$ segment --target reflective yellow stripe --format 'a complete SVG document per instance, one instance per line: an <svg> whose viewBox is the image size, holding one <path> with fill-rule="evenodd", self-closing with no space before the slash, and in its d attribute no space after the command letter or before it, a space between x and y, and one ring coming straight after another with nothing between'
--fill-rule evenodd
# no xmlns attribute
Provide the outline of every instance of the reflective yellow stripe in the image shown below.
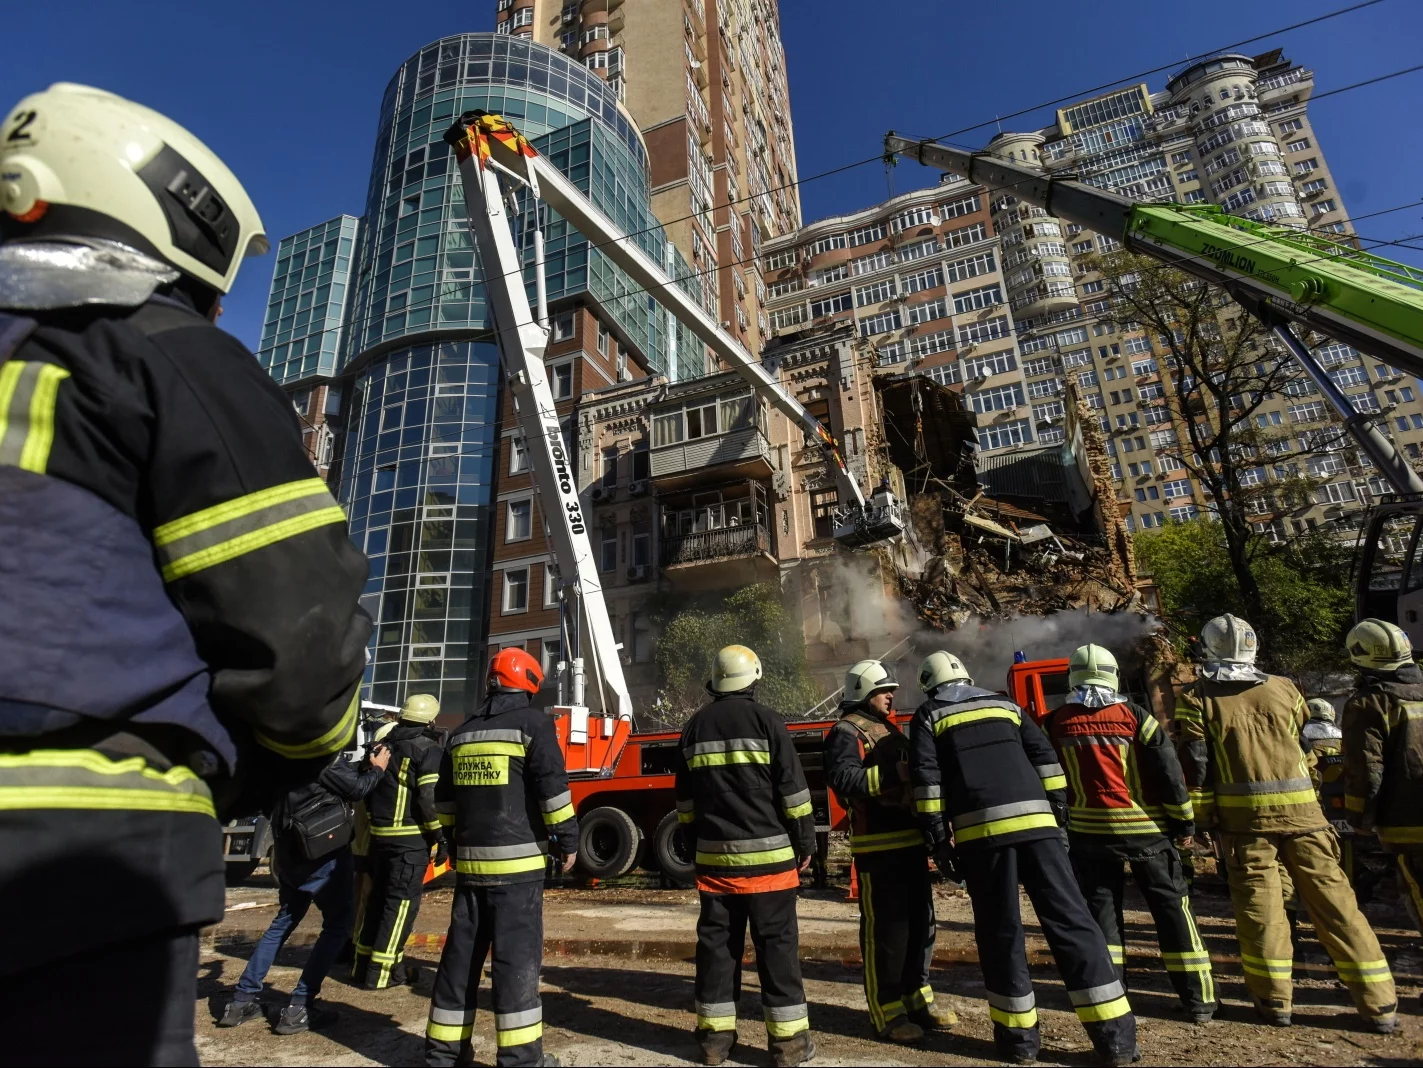
<svg viewBox="0 0 1423 1068"><path fill-rule="evenodd" d="M1138 739L1144 743L1149 741L1156 733L1159 727L1157 720L1153 715L1148 714L1144 717L1140 728L1137 735Z"/></svg>
<svg viewBox="0 0 1423 1068"><path fill-rule="evenodd" d="M1173 817L1180 820L1192 820L1194 816L1193 805L1189 799L1182 804L1178 805L1167 802L1162 806L1167 813Z"/></svg>
<svg viewBox="0 0 1423 1068"><path fill-rule="evenodd" d="M543 1023L541 1022L520 1028L496 1032L496 1043L499 1048L528 1044L537 1040L543 1035Z"/></svg>
<svg viewBox="0 0 1423 1068"><path fill-rule="evenodd" d="M476 875L498 875L543 870L546 862L543 854L533 856L502 860L471 860L457 859L455 866L458 873Z"/></svg>
<svg viewBox="0 0 1423 1068"><path fill-rule="evenodd" d="M1366 804L1366 799L1360 796L1347 794L1345 796L1345 806L1348 811L1357 813L1361 813L1365 810Z"/></svg>
<svg viewBox="0 0 1423 1068"><path fill-rule="evenodd" d="M422 786L437 783L439 776L438 772L430 774L419 776L417 780L417 785Z"/></svg>
<svg viewBox="0 0 1423 1068"><path fill-rule="evenodd" d="M1125 951L1123 945L1108 944L1109 955L1114 965L1123 965L1125 962Z"/></svg>
<svg viewBox="0 0 1423 1068"><path fill-rule="evenodd" d="M784 810L787 818L794 820L811 815L813 811L813 806L811 802L804 803Z"/></svg>
<svg viewBox="0 0 1423 1068"><path fill-rule="evenodd" d="M358 716L360 691L358 686L346 711L338 722L324 734L309 742L298 744L281 743L259 730L255 734L257 742L266 748L288 759L298 760L330 755L344 749L354 733Z"/></svg>
<svg viewBox="0 0 1423 1068"><path fill-rule="evenodd" d="M456 746L451 750L452 756L503 755L522 757L526 756L526 748L520 743L493 741L485 742L467 743Z"/></svg>
<svg viewBox="0 0 1423 1068"><path fill-rule="evenodd" d="M928 799L916 799L915 804L916 811L920 813L939 813L943 811L943 803L941 798L930 798Z"/></svg>
<svg viewBox="0 0 1423 1068"><path fill-rule="evenodd" d="M159 526L153 531L153 542L164 562L163 579L168 582L228 561L280 541L329 524L344 522L346 517L321 478L310 478L272 487L219 504ZM222 538L224 525L233 533L233 537Z"/></svg>
<svg viewBox="0 0 1423 1068"><path fill-rule="evenodd" d="M880 776L880 770L878 766L872 766L866 770L866 778L867 790L870 797L878 797L881 791Z"/></svg>
<svg viewBox="0 0 1423 1068"><path fill-rule="evenodd" d="M407 775L410 765L410 757L403 757L397 773L397 790L394 814L391 823L392 829L405 826L405 818L408 801Z"/></svg>
<svg viewBox="0 0 1423 1068"><path fill-rule="evenodd" d="M860 835L851 834L850 841L852 853L856 854L885 851L913 847L923 847L925 843L923 834L918 829L906 829L899 831Z"/></svg>
<svg viewBox="0 0 1423 1068"><path fill-rule="evenodd" d="M1034 813L1027 815L970 826L960 830L956 828L954 834L956 841L963 842L1039 828L1056 828L1056 818L1051 813Z"/></svg>
<svg viewBox="0 0 1423 1068"><path fill-rule="evenodd" d="M574 818L575 812L573 805L570 803L552 812L547 812L543 813L543 820L548 827Z"/></svg>
<svg viewBox="0 0 1423 1068"><path fill-rule="evenodd" d="M1388 844L1416 844L1423 843L1423 827L1380 827L1375 830L1381 843Z"/></svg>
<svg viewBox="0 0 1423 1068"><path fill-rule="evenodd" d="M430 1021L427 1022L426 1037L435 1041L448 1042L460 1042L472 1036L474 1024L452 1025L440 1024Z"/></svg>
<svg viewBox="0 0 1423 1068"><path fill-rule="evenodd" d="M756 750L731 750L729 751L704 753L693 756L688 761L689 769L718 766L746 764L770 764L771 756L769 752Z"/></svg>
<svg viewBox="0 0 1423 1068"><path fill-rule="evenodd" d="M1218 807L1227 808L1256 808L1278 806L1305 805L1314 805L1319 802L1315 792L1311 789L1273 793L1245 794L1216 794L1215 802Z"/></svg>
<svg viewBox="0 0 1423 1068"><path fill-rule="evenodd" d="M149 767L141 756L114 760L92 750L33 750L28 753L0 755L0 810L11 811L34 809L164 811L216 816L208 786L190 769L181 765L163 772Z"/></svg>
<svg viewBox="0 0 1423 1068"><path fill-rule="evenodd" d="M1246 973L1264 977L1279 978L1289 978L1292 974L1292 967L1293 963L1291 959L1267 959L1241 953L1242 968Z"/></svg>
<svg viewBox="0 0 1423 1068"><path fill-rule="evenodd" d="M730 1031L736 1029L737 1018L733 1016L719 1016L713 1017L697 1015L696 1020L696 1029L711 1031Z"/></svg>
<svg viewBox="0 0 1423 1068"><path fill-rule="evenodd" d="M748 867L795 861L795 852L791 846L776 849L753 852L716 854L699 852L695 853L695 864L714 867Z"/></svg>
<svg viewBox="0 0 1423 1068"><path fill-rule="evenodd" d="M70 372L55 365L39 362L7 361L0 369L0 465L17 467L38 474L45 472L53 441L56 406L60 382L70 377Z"/></svg>
<svg viewBox="0 0 1423 1068"><path fill-rule="evenodd" d="M685 812L679 810L677 813L677 819L680 824L692 824L695 820L695 813L691 811Z"/></svg>
<svg viewBox="0 0 1423 1068"><path fill-rule="evenodd" d="M935 736L947 730L975 722L994 719L1004 719L1019 725L1021 718L1019 713L1005 708L984 708L951 714L936 721L933 726Z"/></svg>
<svg viewBox="0 0 1423 1068"><path fill-rule="evenodd" d="M454 826L456 821L456 815L453 813L439 813L438 820L440 826L445 827Z"/></svg>
<svg viewBox="0 0 1423 1068"><path fill-rule="evenodd" d="M877 1032L885 1027L886 1021L879 1007L879 986L876 962L876 918L873 906L873 874L869 872L858 872L860 884L860 899L863 924L861 939L861 950L863 962L863 982L873 1026Z"/></svg>
<svg viewBox="0 0 1423 1068"><path fill-rule="evenodd" d="M989 1012L991 1021L1006 1027L1021 1029L1029 1029L1035 1027L1038 1021L1037 1013L1035 1008L1022 1013L1006 1012L990 1005Z"/></svg>
<svg viewBox="0 0 1423 1068"><path fill-rule="evenodd" d="M1335 963L1336 971L1343 982L1386 982L1392 979L1390 968L1386 960L1358 962L1342 961Z"/></svg>
<svg viewBox="0 0 1423 1068"><path fill-rule="evenodd" d="M791 1037L801 1032L809 1029L809 1020L808 1016L790 1021L778 1021L766 1020L767 1036L773 1039L782 1039Z"/></svg>
<svg viewBox="0 0 1423 1068"><path fill-rule="evenodd" d="M1075 1006L1075 1010L1081 1022L1085 1023L1098 1022L1117 1018L1130 1013L1131 1008L1127 998L1123 996L1100 1004Z"/></svg>
<svg viewBox="0 0 1423 1068"><path fill-rule="evenodd" d="M1066 789L1067 783L1066 775L1055 775L1042 779L1042 785L1046 791L1062 790Z"/></svg>

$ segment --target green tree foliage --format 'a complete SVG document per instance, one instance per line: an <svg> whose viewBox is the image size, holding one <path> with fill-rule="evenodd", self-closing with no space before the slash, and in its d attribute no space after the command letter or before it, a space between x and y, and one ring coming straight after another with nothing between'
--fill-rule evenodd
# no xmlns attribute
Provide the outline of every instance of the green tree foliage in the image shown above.
<svg viewBox="0 0 1423 1068"><path fill-rule="evenodd" d="M1297 678L1344 666L1343 639L1351 622L1352 604L1350 546L1326 535L1304 535L1283 546L1271 546L1262 539L1255 541L1249 567L1259 587L1260 608L1250 611L1235 576L1221 523L1203 518L1134 535L1138 563L1152 574L1160 589L1162 615L1184 653L1186 637L1198 634L1206 621L1226 611L1250 619L1262 639L1260 665L1264 670Z"/></svg>
<svg viewBox="0 0 1423 1068"><path fill-rule="evenodd" d="M669 615L657 643L655 659L660 685L659 719L678 725L708 701L705 687L716 652L728 644L743 644L753 649L761 659L765 676L758 690L758 701L784 714L795 715L814 705L820 698L808 674L804 641L793 613L786 610L778 583L767 582L742 588L731 595L688 605Z"/></svg>

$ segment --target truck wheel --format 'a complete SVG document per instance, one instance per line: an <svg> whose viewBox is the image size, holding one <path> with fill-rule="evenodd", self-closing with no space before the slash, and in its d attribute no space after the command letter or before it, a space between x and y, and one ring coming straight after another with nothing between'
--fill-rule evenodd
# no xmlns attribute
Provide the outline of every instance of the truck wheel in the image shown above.
<svg viewBox="0 0 1423 1068"><path fill-rule="evenodd" d="M658 824L653 837L653 849L656 861L662 873L668 880L681 884L691 884L695 878L694 851L681 824L677 820L676 810L666 813Z"/></svg>
<svg viewBox="0 0 1423 1068"><path fill-rule="evenodd" d="M588 876L605 879L618 877L627 873L635 862L641 835L633 819L624 811L616 807L606 806L597 808L579 817L580 833L578 868Z"/></svg>

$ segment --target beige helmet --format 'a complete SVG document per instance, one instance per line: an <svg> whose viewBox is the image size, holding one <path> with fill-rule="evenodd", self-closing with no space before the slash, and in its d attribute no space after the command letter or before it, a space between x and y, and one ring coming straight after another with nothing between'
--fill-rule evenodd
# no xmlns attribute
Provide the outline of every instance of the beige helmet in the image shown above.
<svg viewBox="0 0 1423 1068"><path fill-rule="evenodd" d="M394 729L397 725L396 721L392 720L384 723L378 728L372 737L371 744L374 745L383 741Z"/></svg>
<svg viewBox="0 0 1423 1068"><path fill-rule="evenodd" d="M862 704L875 694L897 689L899 684L893 673L879 660L863 660L853 665L848 671L845 678L843 701L850 705Z"/></svg>
<svg viewBox="0 0 1423 1068"><path fill-rule="evenodd" d="M401 721L418 724L427 724L433 721L439 713L440 707L439 702L434 696L426 694L414 694L407 697L401 709Z"/></svg>
<svg viewBox="0 0 1423 1068"><path fill-rule="evenodd" d="M1119 687L1118 665L1112 653L1103 647L1089 644L1076 649L1069 660L1069 686L1073 688L1086 685L1100 686L1116 691Z"/></svg>
<svg viewBox="0 0 1423 1068"><path fill-rule="evenodd" d="M1396 625L1377 618L1368 618L1355 625L1346 636L1346 647L1354 666L1378 670L1395 670L1413 662L1413 654L1410 640L1406 633Z"/></svg>
<svg viewBox="0 0 1423 1068"><path fill-rule="evenodd" d="M1310 721L1334 722L1336 715L1333 705L1327 700L1320 698L1314 698L1307 701Z"/></svg>
<svg viewBox="0 0 1423 1068"><path fill-rule="evenodd" d="M1209 621L1204 627L1201 634L1201 642L1209 660L1253 665L1258 654L1259 644L1256 633L1248 622L1231 614L1225 614Z"/></svg>
<svg viewBox="0 0 1423 1068"><path fill-rule="evenodd" d="M230 291L244 256L264 254L270 247L257 211L239 181L216 155L184 127L147 108L101 89L61 82L21 100L0 124L0 234L6 239L79 237L112 239L164 260L210 289L224 294Z"/></svg>
<svg viewBox="0 0 1423 1068"><path fill-rule="evenodd" d="M931 654L921 663L918 673L919 687L926 695L945 683L953 682L974 683L961 660L957 656L942 650Z"/></svg>
<svg viewBox="0 0 1423 1068"><path fill-rule="evenodd" d="M725 694L746 690L761 680L763 673L761 661L754 651L742 645L730 645L723 648L716 654L709 687L714 693Z"/></svg>

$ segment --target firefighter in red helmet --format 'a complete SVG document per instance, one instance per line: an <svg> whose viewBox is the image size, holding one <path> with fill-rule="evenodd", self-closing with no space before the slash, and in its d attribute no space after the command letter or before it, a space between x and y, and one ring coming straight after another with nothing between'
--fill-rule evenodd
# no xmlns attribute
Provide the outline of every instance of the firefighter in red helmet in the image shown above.
<svg viewBox="0 0 1423 1068"><path fill-rule="evenodd" d="M479 977L487 954L492 951L492 980L498 1065L558 1065L558 1059L543 1052L539 977L542 955L542 896L546 854L568 871L576 859L578 830L564 763L551 718L530 702L543 684L543 673L534 657L520 648L500 650L491 660L483 705L450 736L436 786L436 807L455 862L457 881L449 931L435 982L427 1027L426 1064L469 1063Z"/></svg>

